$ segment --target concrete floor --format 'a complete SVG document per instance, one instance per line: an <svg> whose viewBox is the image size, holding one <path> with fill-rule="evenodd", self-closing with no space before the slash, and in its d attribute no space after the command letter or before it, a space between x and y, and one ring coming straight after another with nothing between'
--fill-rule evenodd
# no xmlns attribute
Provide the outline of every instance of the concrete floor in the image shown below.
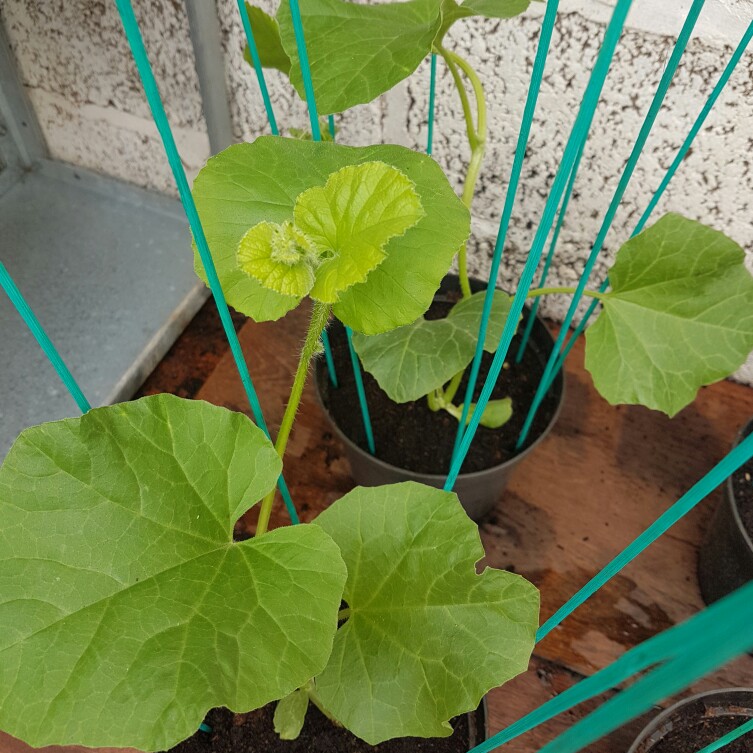
<svg viewBox="0 0 753 753"><path fill-rule="evenodd" d="M189 231L180 205L174 200L72 167L45 161L0 192L0 257L93 406L131 397L206 299L206 289L194 275ZM8 299L0 293L0 331L3 336L0 363L0 460L4 457L16 435L29 425L78 414L76 405Z"/></svg>

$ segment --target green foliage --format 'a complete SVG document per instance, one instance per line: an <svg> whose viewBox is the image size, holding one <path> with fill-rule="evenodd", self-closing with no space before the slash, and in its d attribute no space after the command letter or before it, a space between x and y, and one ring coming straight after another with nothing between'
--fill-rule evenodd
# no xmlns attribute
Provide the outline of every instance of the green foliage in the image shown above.
<svg viewBox="0 0 753 753"><path fill-rule="evenodd" d="M370 102L410 75L428 54L441 24L438 0L416 0L368 5L357 4L346 0L306 0L300 6L317 108L323 114L342 112L356 105ZM289 5L286 0L280 3L278 14L283 46L291 61L290 80L301 98L305 99L301 69Z"/></svg>
<svg viewBox="0 0 753 753"><path fill-rule="evenodd" d="M493 429L499 428L508 422L513 414L513 403L511 398L503 398L488 401L480 420L481 426ZM439 407L444 409L460 421L462 417L462 404L459 406L449 403L439 395ZM472 416L476 408L476 403L471 403L471 408L466 420L466 426L470 421Z"/></svg>
<svg viewBox="0 0 753 753"><path fill-rule="evenodd" d="M354 335L353 344L366 370L371 373L390 398L399 403L416 400L441 387L471 362L475 351L485 293L480 292L455 304L446 318L435 320L421 318L409 325L375 336ZM484 348L489 352L495 352L509 311L511 298L501 291L496 290Z"/></svg>
<svg viewBox="0 0 753 753"><path fill-rule="evenodd" d="M0 632L0 727L35 746L70 743L165 750L194 732L210 707L221 706L244 712L290 693L324 668L331 650L346 573L337 547L320 527L308 525L279 529L252 541L232 543L233 524L242 513L273 487L282 466L267 437L244 416L204 403L163 395L92 411L82 417L37 426L21 433L0 469L0 610L3 628Z"/></svg>
<svg viewBox="0 0 753 753"><path fill-rule="evenodd" d="M334 301L334 315L357 332L376 334L411 322L424 313L458 249L469 233L469 214L451 188L442 171L431 158L397 146L352 147L263 136L252 143L232 146L209 160L195 181L193 193L228 304L258 321L276 320L298 304L301 292L312 280L305 267L315 267L311 296ZM294 241L291 269L272 269L272 239ZM198 276L206 281L198 257L195 264ZM246 235L263 222L268 224Z"/></svg>
<svg viewBox="0 0 753 753"><path fill-rule="evenodd" d="M329 664L315 680L317 696L327 710L357 735L372 745L397 736L446 736L452 733L448 719L476 708L485 692L525 670L534 645L539 606L538 590L520 576L488 568L478 576L475 567L484 554L477 528L465 513L454 494L410 482L383 487L354 489L321 514L315 522L337 542L349 571L343 598L350 609L346 623L338 630Z"/></svg>
<svg viewBox="0 0 753 753"><path fill-rule="evenodd" d="M441 40L455 21L471 16L485 16L491 18L508 18L524 12L531 0L467 0L462 4L449 0L412 0L365 5L343 0L305 0L300 7L317 107L322 114L341 112L359 104L370 102L410 75ZM291 82L302 99L305 95L296 41L288 1L284 0L279 7L276 24L260 10L251 19L257 46L264 45L263 64L284 71L288 62Z"/></svg>
<svg viewBox="0 0 753 753"><path fill-rule="evenodd" d="M518 15L525 11L530 4L531 0L466 0L460 4L454 0L441 0L442 23L434 43L440 45L446 33L457 20L475 16L483 16L487 18L510 18Z"/></svg>
<svg viewBox="0 0 753 753"><path fill-rule="evenodd" d="M385 245L393 238L401 235L421 218L423 211L412 182L398 170L377 161L340 169L331 175L324 186L310 188L297 197L293 212L294 220L277 224L262 222L250 229L241 239L238 249L238 262L241 269L269 290L300 299L309 294L315 299L327 303L336 303L340 294L355 284L365 281L369 273L386 258Z"/></svg>
<svg viewBox="0 0 753 753"><path fill-rule="evenodd" d="M651 227L623 245L609 274L612 291L603 297L603 310L594 325L587 330L586 364L600 393L611 403L636 403L660 410L672 416L693 400L699 388L729 375L742 364L753 348L753 278L745 267L743 250L722 233L676 214L668 214Z"/></svg>
<svg viewBox="0 0 753 753"><path fill-rule="evenodd" d="M279 26L277 20L258 7L245 3L260 61L263 67L276 69L289 76L291 65L290 59L284 49L282 43ZM244 59L252 66L253 64L249 48L247 44L244 49Z"/></svg>
<svg viewBox="0 0 753 753"><path fill-rule="evenodd" d="M309 703L309 698L307 690L303 688L297 690L281 699L276 706L273 720L275 732L284 740L293 740L298 738L303 727Z"/></svg>
<svg viewBox="0 0 753 753"><path fill-rule="evenodd" d="M313 136L310 130L291 127L287 128L290 137L301 140L309 141L313 141ZM335 140L329 129L329 124L326 119L320 119L319 123L321 140L330 142ZM335 128L335 136L337 132L337 128Z"/></svg>

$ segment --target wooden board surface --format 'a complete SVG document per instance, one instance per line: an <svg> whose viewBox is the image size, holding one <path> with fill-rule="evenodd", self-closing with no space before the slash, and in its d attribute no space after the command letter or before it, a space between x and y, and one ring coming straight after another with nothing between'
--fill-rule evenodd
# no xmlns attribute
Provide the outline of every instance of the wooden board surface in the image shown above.
<svg viewBox="0 0 753 753"><path fill-rule="evenodd" d="M565 405L552 435L516 470L503 497L481 528L488 564L513 569L531 579L542 591L542 619L546 618L725 455L737 431L753 412L753 390L727 381L703 390L694 404L673 420L639 407L610 407L595 391L583 366L583 343L575 348L567 364ZM490 730L499 730L620 656L624 651L703 608L695 576L697 548L719 493L711 496L539 644L528 672L488 695ZM354 486L342 450L316 400L309 381L286 456L285 475L302 519L312 520L318 512ZM144 392L175 391L248 413L248 405L233 362L210 311L205 310L146 384ZM270 429L275 432L281 420L306 325L306 311L301 308L277 323L244 323L239 333ZM510 743L503 749L514 753L531 753L597 706L598 698ZM753 658L743 656L700 682L695 689L753 684ZM622 753L643 725L645 718L627 726L587 749L592 753ZM29 753L31 749L0 734L0 753ZM287 515L278 499L271 525L287 525ZM255 515L253 509L238 525L252 531ZM80 753L81 748L48 748L44 753Z"/></svg>

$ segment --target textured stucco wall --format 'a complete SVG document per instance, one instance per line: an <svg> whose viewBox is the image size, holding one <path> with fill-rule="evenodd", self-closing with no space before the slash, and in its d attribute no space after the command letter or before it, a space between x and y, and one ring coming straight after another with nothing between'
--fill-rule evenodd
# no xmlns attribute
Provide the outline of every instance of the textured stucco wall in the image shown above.
<svg viewBox="0 0 753 753"><path fill-rule="evenodd" d="M0 13L28 93L54 158L103 172L146 187L174 193L174 186L113 1L109 0L1 0ZM135 0L134 7L185 165L190 174L197 172L210 153L183 0Z"/></svg>
<svg viewBox="0 0 753 753"><path fill-rule="evenodd" d="M121 177L134 183L172 192L172 182L113 4L109 0L2 0L0 12L54 157ZM690 0L636 0L604 91L560 241L558 256L550 278L553 283L574 284L611 196ZM447 43L470 60L485 82L489 104L489 147L475 202L471 263L477 273L487 272L537 41L542 9L537 3L525 16L509 21L467 20L456 25ZM518 279L614 0L563 0L500 280L510 287ZM656 213L679 211L727 232L747 249L753 270L753 170L749 159L753 142L753 54L747 54ZM753 17L753 0L709 0L614 224L597 275L600 281L615 249L627 237L705 99L745 26ZM183 0L138 0L134 3L187 170L195 174L209 152ZM425 64L409 80L375 103L360 107L338 119L342 143L361 144L385 140L425 148L428 68ZM216 0L222 29L227 89L231 99L235 137L245 140L267 131L266 118L253 72L242 60L243 37L234 0ZM441 60L434 154L458 187L468 158L460 105ZM282 76L272 71L267 77L280 126L307 127L306 109ZM562 316L567 299L548 299L542 309L549 316ZM753 363L743 376L753 382ZM269 11L279 0L262 0Z"/></svg>

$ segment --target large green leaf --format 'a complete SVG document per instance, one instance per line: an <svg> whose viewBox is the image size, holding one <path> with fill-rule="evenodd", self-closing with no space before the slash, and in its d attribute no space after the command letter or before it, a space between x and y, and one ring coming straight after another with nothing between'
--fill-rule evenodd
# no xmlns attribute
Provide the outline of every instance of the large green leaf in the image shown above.
<svg viewBox="0 0 753 753"><path fill-rule="evenodd" d="M440 26L439 0L420 0L364 5L342 0L305 0L299 4L318 111L324 114L341 112L356 105L369 102L390 89L413 72L429 52ZM297 46L288 1L282 0L277 15L284 48L292 63L290 74L291 81L301 97L305 98Z"/></svg>
<svg viewBox="0 0 753 753"><path fill-rule="evenodd" d="M641 404L673 415L693 400L699 388L730 375L742 364L753 348L753 278L745 267L743 250L722 233L676 214L668 214L651 227L623 245L609 274L612 289L604 298L602 311L594 325L587 330L586 364L600 393L611 403Z"/></svg>
<svg viewBox="0 0 753 753"><path fill-rule="evenodd" d="M454 0L441 0L442 23L434 43L440 45L446 33L455 22L461 19L476 16L483 16L489 18L509 18L519 15L527 9L532 0L466 0L460 4Z"/></svg>
<svg viewBox="0 0 753 753"><path fill-rule="evenodd" d="M463 10L477 16L483 16L489 18L511 18L521 14L528 8L532 0L465 0L462 5Z"/></svg>
<svg viewBox="0 0 753 753"><path fill-rule="evenodd" d="M411 324L375 336L353 335L353 343L366 371L372 374L382 388L393 401L400 403L416 400L441 387L471 362L475 351L485 293L480 292L457 303L445 319L433 320L419 319ZM484 346L488 352L495 352L512 300L504 293L496 290Z"/></svg>
<svg viewBox="0 0 753 753"><path fill-rule="evenodd" d="M283 47L278 23L276 19L270 16L260 8L245 3L259 58L263 67L277 69L289 76L291 62ZM244 59L253 66L253 63L248 45L244 49Z"/></svg>
<svg viewBox="0 0 753 753"><path fill-rule="evenodd" d="M481 291L459 301L453 307L448 317L453 324L473 337L475 350L486 293L485 291ZM512 301L511 297L502 291L495 289L484 344L484 350L489 353L496 352L506 321Z"/></svg>
<svg viewBox="0 0 753 753"><path fill-rule="evenodd" d="M340 293L333 312L356 331L373 334L412 322L425 311L457 251L469 234L469 214L455 194L441 170L431 158L398 146L376 146L360 148L271 137L261 137L252 143L232 146L210 160L197 177L193 191L201 219L227 300L234 307L258 321L276 319L297 305L298 298L267 290L239 267L236 253L239 242L248 230L261 222L282 223L293 219L295 203L299 195L316 186L324 186L331 174L347 166L379 161L398 169L414 186L425 215L401 236L392 238L385 247L387 256L365 280ZM197 260L197 272L205 280Z"/></svg>
<svg viewBox="0 0 753 753"><path fill-rule="evenodd" d="M462 5L453 0L405 0L367 5L344 0L308 0L299 4L318 112L326 114L336 113L373 100L413 73L456 21L472 16L484 16L488 18L509 18L524 12L532 0L467 0ZM305 100L304 85L289 3L281 0L276 23L260 9L252 8L252 24L263 65L287 72L299 95ZM251 61L246 49L246 60Z"/></svg>
<svg viewBox="0 0 753 753"><path fill-rule="evenodd" d="M320 515L316 521L339 545L349 572L344 597L350 614L337 633L330 662L315 681L317 697L331 713L354 733L372 745L399 736L445 736L452 733L447 720L475 708L485 693L525 670L535 642L539 605L538 589L518 575L486 568L479 576L474 568L484 554L477 528L465 514L455 494L410 482L374 488L356 488Z"/></svg>
<svg viewBox="0 0 753 753"><path fill-rule="evenodd" d="M193 733L210 707L221 706L244 712L292 692L324 667L330 652L346 573L337 547L320 527L305 525L280 529L248 542L232 543L233 525L239 515L272 488L282 467L268 439L245 416L203 403L163 395L92 411L82 417L41 425L21 433L0 470L0 728L37 746L54 743L164 750Z"/></svg>

